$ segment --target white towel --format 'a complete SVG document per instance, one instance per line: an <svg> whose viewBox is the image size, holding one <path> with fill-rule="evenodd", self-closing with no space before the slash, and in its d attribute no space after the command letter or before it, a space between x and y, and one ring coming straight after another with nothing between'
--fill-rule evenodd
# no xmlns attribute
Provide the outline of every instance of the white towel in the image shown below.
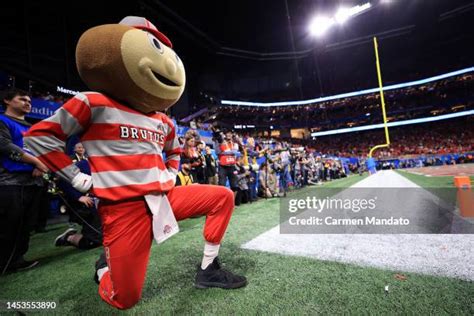
<svg viewBox="0 0 474 316"><path fill-rule="evenodd" d="M156 194L145 195L145 199L153 215L153 232L154 238L157 243L161 243L169 238L179 232L179 227L174 215L170 204L165 194L158 193Z"/></svg>

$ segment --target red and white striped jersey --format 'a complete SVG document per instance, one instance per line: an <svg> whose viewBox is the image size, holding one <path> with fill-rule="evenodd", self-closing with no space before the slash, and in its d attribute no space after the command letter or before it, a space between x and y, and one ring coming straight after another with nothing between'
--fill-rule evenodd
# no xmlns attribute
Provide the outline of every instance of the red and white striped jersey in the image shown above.
<svg viewBox="0 0 474 316"><path fill-rule="evenodd" d="M66 139L72 135L79 134L88 156L92 174L93 192L97 197L113 201L146 195L152 192L166 192L174 186L179 165L180 149L173 121L162 113L145 114L132 109L100 93L87 92L78 94L67 102L51 117L34 125L25 136L25 142L32 152L53 171L66 180L71 181L80 171L64 152ZM164 161L162 153L168 158Z"/></svg>

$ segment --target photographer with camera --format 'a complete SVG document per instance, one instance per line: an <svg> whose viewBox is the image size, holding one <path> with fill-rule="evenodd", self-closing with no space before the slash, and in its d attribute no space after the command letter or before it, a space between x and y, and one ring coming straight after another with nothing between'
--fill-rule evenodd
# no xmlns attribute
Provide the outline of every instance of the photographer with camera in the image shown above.
<svg viewBox="0 0 474 316"><path fill-rule="evenodd" d="M249 188L250 201L252 202L257 200L258 196L258 191L257 182L259 166L257 160L259 153L254 150L255 145L252 137L250 143L247 139L247 148L248 160L249 172L250 172L248 184Z"/></svg>
<svg viewBox="0 0 474 316"><path fill-rule="evenodd" d="M206 176L208 180L208 184L217 185L218 185L217 167L217 163L213 155L212 154L211 148L208 146L205 147L206 152L205 156L206 166Z"/></svg>
<svg viewBox="0 0 474 316"><path fill-rule="evenodd" d="M250 202L250 196L249 187L250 175L249 166L244 166L244 158L241 154L237 159L236 168L236 175L238 188L235 201L236 207L242 203L246 203Z"/></svg>
<svg viewBox="0 0 474 316"><path fill-rule="evenodd" d="M267 161L260 165L259 180L259 195L266 198L277 197L279 196L277 192L277 181L274 169L269 165L270 161Z"/></svg>
<svg viewBox="0 0 474 316"><path fill-rule="evenodd" d="M293 183L289 170L290 162L291 155L289 149L287 148L288 144L278 144L275 151L275 160L277 164L277 170L279 177L280 188L285 197L288 191L289 185Z"/></svg>
<svg viewBox="0 0 474 316"><path fill-rule="evenodd" d="M211 128L213 132L213 139L215 143L215 149L217 156L218 154L219 166L218 175L219 185L224 186L226 185L226 181L228 180L231 189L235 196L238 189L237 180L235 173L236 160L236 156L239 151L239 145L236 141L236 138L233 134L231 130L225 130L223 134L219 129L218 129L213 126Z"/></svg>

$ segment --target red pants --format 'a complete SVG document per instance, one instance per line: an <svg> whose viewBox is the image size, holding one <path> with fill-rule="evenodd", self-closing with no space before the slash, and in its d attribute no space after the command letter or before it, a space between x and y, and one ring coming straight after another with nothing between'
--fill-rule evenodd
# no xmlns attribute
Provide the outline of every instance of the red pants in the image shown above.
<svg viewBox="0 0 474 316"><path fill-rule="evenodd" d="M152 216L143 198L131 201L119 202L101 202L99 209L103 227L103 243L106 254L109 270L103 275L99 287L99 293L103 300L111 305L120 309L126 309L132 307L139 301L145 277L150 250L153 238L152 227ZM206 215L206 219L203 233L205 240L211 243L220 243L230 220L234 207L234 196L232 191L222 186L198 185L174 187L167 195L175 216L178 221L197 215Z"/></svg>

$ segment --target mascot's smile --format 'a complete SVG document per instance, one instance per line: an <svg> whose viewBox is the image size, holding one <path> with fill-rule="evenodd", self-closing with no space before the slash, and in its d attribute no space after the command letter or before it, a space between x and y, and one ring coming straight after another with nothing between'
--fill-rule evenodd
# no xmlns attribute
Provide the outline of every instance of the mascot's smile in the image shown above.
<svg viewBox="0 0 474 316"><path fill-rule="evenodd" d="M164 68L168 75L167 76L163 74L161 68L164 67L155 66L153 62L150 58L145 57L140 60L138 67L143 76L147 77L155 83L159 88L172 89L174 88L179 91L182 84L178 83L178 78L169 79L171 78L167 78L176 74L177 68L173 61L166 60Z"/></svg>
<svg viewBox="0 0 474 316"><path fill-rule="evenodd" d="M154 71L150 68L150 70L155 78L163 84L170 86L177 86L179 85L166 78L158 73Z"/></svg>

